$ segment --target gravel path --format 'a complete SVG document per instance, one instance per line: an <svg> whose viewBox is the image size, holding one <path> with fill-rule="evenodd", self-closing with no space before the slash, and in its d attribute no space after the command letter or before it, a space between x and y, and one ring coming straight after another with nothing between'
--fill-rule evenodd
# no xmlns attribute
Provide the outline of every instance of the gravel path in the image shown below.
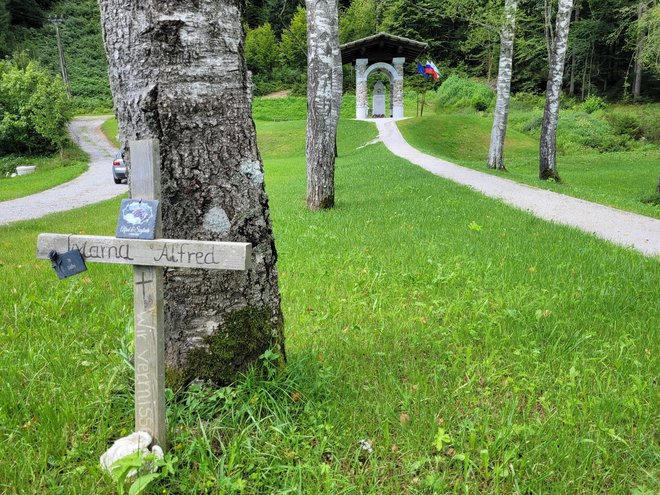
<svg viewBox="0 0 660 495"><path fill-rule="evenodd" d="M439 176L470 187L490 197L497 198L509 204L546 220L575 227L622 246L631 247L649 256L660 256L660 220L624 211L557 193L521 184L502 178L456 165L447 161L424 154L408 144L401 134L393 119L373 119L377 126L381 140L392 153Z"/></svg>
<svg viewBox="0 0 660 495"><path fill-rule="evenodd" d="M128 188L125 184L118 185L114 184L111 169L111 164L117 150L107 139L100 130L101 124L111 116L76 117L69 126L69 132L72 138L90 157L89 169L75 179L45 191L21 198L0 203L0 225L22 220L34 219L51 213L73 209L105 200L127 192Z"/></svg>

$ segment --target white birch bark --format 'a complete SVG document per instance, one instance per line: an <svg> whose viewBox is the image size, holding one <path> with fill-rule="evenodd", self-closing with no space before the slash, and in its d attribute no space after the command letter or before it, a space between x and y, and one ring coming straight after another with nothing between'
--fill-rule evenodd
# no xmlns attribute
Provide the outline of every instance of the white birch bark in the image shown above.
<svg viewBox="0 0 660 495"><path fill-rule="evenodd" d="M515 30L515 19L517 4L516 0L505 0L505 17L501 32L501 41L497 85L497 96L490 142L488 162L488 168L503 170L505 169L503 154L504 144L506 134L509 109L511 80Z"/></svg>
<svg viewBox="0 0 660 495"><path fill-rule="evenodd" d="M556 25L549 62L549 75L547 84L546 101L541 132L540 151L540 168L539 177L543 180L551 179L559 180L556 159L556 134L559 115L560 99L563 77L565 58L567 50L573 0L559 0L556 21Z"/></svg>
<svg viewBox="0 0 660 495"><path fill-rule="evenodd" d="M244 272L167 269L165 276L165 360L171 387L175 387L195 378L222 383L230 382L269 347L284 348L275 248L254 124L251 117L251 86L244 56L244 34L240 19L241 0L178 0L172 3L153 0L99 0L104 40L109 64L109 74L122 140L154 138L160 140L163 234L164 238L251 242L253 247L253 268Z"/></svg>
<svg viewBox="0 0 660 495"><path fill-rule="evenodd" d="M336 135L341 103L342 89L342 75L341 54L339 49L338 4L337 0L306 0L308 52L308 80L307 99L308 107L306 140L307 182L307 207L314 210L334 207L334 175Z"/></svg>

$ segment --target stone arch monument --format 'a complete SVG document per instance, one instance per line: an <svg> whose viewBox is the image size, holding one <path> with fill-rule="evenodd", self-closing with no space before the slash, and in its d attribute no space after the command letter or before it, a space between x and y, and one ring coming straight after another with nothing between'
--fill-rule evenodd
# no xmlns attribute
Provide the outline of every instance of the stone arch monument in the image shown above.
<svg viewBox="0 0 660 495"><path fill-rule="evenodd" d="M403 104L403 66L406 60L413 61L427 48L428 44L417 41L384 33L379 34L341 45L342 64L354 63L356 70L356 119L366 119L369 114L368 89L367 82L369 75L375 72L382 72L390 79L390 111L385 113L386 117L400 118L404 117Z"/></svg>

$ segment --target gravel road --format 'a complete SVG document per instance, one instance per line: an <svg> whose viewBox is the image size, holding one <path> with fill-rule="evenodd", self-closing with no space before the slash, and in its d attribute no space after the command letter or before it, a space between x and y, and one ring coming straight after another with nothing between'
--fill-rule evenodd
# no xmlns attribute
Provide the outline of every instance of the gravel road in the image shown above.
<svg viewBox="0 0 660 495"><path fill-rule="evenodd" d="M439 176L470 187L490 197L497 198L506 203L544 219L561 224L572 226L619 245L633 248L649 256L660 256L660 220L620 210L546 190L525 185L492 175L463 167L423 153L412 147L405 141L393 119L373 119L379 131L380 138L392 153Z"/></svg>
<svg viewBox="0 0 660 495"><path fill-rule="evenodd" d="M111 170L111 164L117 150L107 139L100 130L101 124L110 117L106 116L82 117L75 118L69 125L69 132L71 137L90 157L89 169L75 179L45 191L21 198L0 203L0 225L6 224L17 221L38 218L51 213L77 208L112 198L128 191L128 187L124 184L118 185L114 183Z"/></svg>

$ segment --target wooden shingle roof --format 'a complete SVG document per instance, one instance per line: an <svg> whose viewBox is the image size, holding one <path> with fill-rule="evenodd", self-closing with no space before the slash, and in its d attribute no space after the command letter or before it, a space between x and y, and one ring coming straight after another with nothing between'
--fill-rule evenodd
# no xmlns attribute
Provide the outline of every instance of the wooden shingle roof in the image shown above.
<svg viewBox="0 0 660 495"><path fill-rule="evenodd" d="M407 61L412 61L424 52L428 45L427 43L417 41L382 32L375 35L347 43L340 46L342 60L342 64L354 63L356 59L367 58L370 64L378 62L386 62L391 63L392 59L396 57L405 57Z"/></svg>

